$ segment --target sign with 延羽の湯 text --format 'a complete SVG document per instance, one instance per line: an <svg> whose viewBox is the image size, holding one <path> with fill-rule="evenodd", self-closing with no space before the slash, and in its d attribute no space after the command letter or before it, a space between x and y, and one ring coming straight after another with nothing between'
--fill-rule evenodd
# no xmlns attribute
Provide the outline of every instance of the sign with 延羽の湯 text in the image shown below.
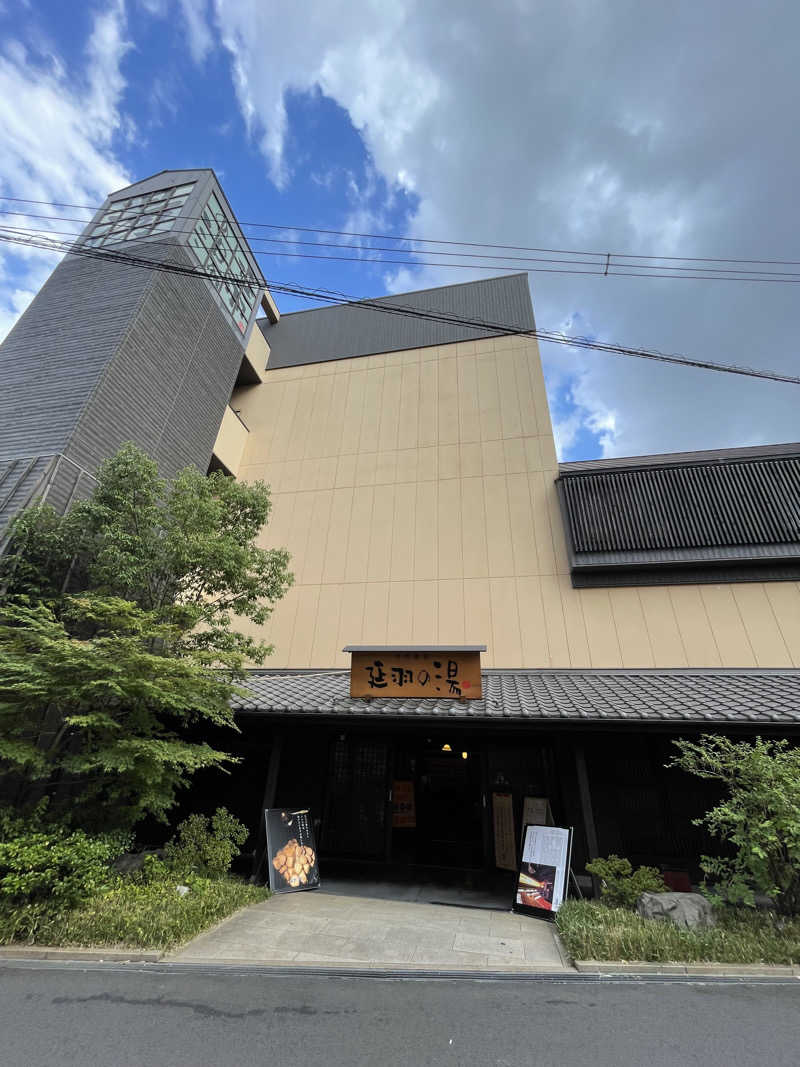
<svg viewBox="0 0 800 1067"><path fill-rule="evenodd" d="M372 697L450 699L481 699L480 653L476 651L395 651L379 649L352 652L350 683L350 696L357 698Z"/></svg>

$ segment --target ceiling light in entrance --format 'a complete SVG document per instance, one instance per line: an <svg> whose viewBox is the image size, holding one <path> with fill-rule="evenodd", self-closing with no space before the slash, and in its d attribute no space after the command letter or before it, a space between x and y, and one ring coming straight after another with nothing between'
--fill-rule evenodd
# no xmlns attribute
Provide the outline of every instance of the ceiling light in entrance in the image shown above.
<svg viewBox="0 0 800 1067"><path fill-rule="evenodd" d="M462 751L461 754L462 759L466 760L468 758L468 754L466 751Z"/></svg>
<svg viewBox="0 0 800 1067"><path fill-rule="evenodd" d="M444 752L451 752L452 750L451 745L446 743L442 746L441 751Z"/></svg>

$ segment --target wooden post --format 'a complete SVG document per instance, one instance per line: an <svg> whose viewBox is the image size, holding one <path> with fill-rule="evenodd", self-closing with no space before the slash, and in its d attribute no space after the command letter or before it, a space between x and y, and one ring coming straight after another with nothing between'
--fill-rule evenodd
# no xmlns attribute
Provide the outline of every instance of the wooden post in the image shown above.
<svg viewBox="0 0 800 1067"><path fill-rule="evenodd" d="M484 857L484 870L494 873L495 869L493 845L493 827L491 805L491 784L489 778L489 742L482 742L480 748L481 770L481 813L482 835Z"/></svg>
<svg viewBox="0 0 800 1067"><path fill-rule="evenodd" d="M580 746L575 748L575 761L581 804L587 848L590 861L595 859L599 855L596 830L587 770L584 750ZM600 894L599 880L592 875L593 893L596 899Z"/></svg>
<svg viewBox="0 0 800 1067"><path fill-rule="evenodd" d="M285 729L281 727L274 731L272 745L270 749L265 787L262 803L258 813L258 818L256 840L251 877L251 883L256 881L263 857L262 852L266 847L266 829L264 817L264 810L274 806L280 767L280 763L285 737Z"/></svg>

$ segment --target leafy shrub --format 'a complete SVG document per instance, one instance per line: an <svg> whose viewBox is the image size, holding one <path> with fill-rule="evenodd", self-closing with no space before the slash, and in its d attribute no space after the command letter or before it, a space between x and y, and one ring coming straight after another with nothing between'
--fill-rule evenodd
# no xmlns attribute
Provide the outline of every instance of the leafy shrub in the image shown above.
<svg viewBox="0 0 800 1067"><path fill-rule="evenodd" d="M214 814L209 821L208 817L197 814L191 815L178 826L176 837L165 846L165 863L173 871L186 874L195 873L212 877L221 877L229 871L232 862L248 835L248 829L222 806Z"/></svg>
<svg viewBox="0 0 800 1067"><path fill-rule="evenodd" d="M634 871L629 860L611 854L606 859L600 858L586 864L586 871L601 880L601 900L609 906L634 909L640 895L645 892L666 892L668 888L658 870L654 867L640 866Z"/></svg>
<svg viewBox="0 0 800 1067"><path fill-rule="evenodd" d="M7 923L13 922L15 936L31 936L44 917L78 906L114 880L110 862L124 851L129 841L122 835L90 836L79 830L72 830L56 825L48 826L41 820L41 809L29 821L7 811L0 814L0 911Z"/></svg>
<svg viewBox="0 0 800 1067"><path fill-rule="evenodd" d="M767 741L758 738L753 742L735 742L724 736L703 735L697 742L679 740L675 742L681 753L669 764L703 778L719 780L726 787L727 797L694 823L705 827L732 851L732 856L722 857L702 856L701 866L710 885L708 891L712 901L754 906L756 892L772 898L778 911L784 914L800 914L800 748L791 747L787 740Z"/></svg>
<svg viewBox="0 0 800 1067"><path fill-rule="evenodd" d="M267 900L269 891L233 878L211 879L189 876L190 892L183 897L176 891L177 878L165 878L151 884L144 884L133 877L122 877L73 910L40 916L34 931L24 931L14 924L11 917L0 912L0 943L29 939L44 945L126 946L148 949L164 949L186 941L242 907Z"/></svg>

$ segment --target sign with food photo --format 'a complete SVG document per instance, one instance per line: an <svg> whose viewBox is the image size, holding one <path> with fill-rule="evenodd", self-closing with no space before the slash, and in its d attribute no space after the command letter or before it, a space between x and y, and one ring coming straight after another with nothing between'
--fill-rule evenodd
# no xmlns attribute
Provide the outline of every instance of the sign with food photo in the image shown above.
<svg viewBox="0 0 800 1067"><path fill-rule="evenodd" d="M308 809L293 811L274 808L265 811L270 889L274 892L294 892L318 887L320 883L315 839L312 820Z"/></svg>
<svg viewBox="0 0 800 1067"><path fill-rule="evenodd" d="M541 916L550 916L558 910L566 894L567 881L570 862L572 833L571 829L539 825L527 825L524 830L522 851L513 911Z"/></svg>

